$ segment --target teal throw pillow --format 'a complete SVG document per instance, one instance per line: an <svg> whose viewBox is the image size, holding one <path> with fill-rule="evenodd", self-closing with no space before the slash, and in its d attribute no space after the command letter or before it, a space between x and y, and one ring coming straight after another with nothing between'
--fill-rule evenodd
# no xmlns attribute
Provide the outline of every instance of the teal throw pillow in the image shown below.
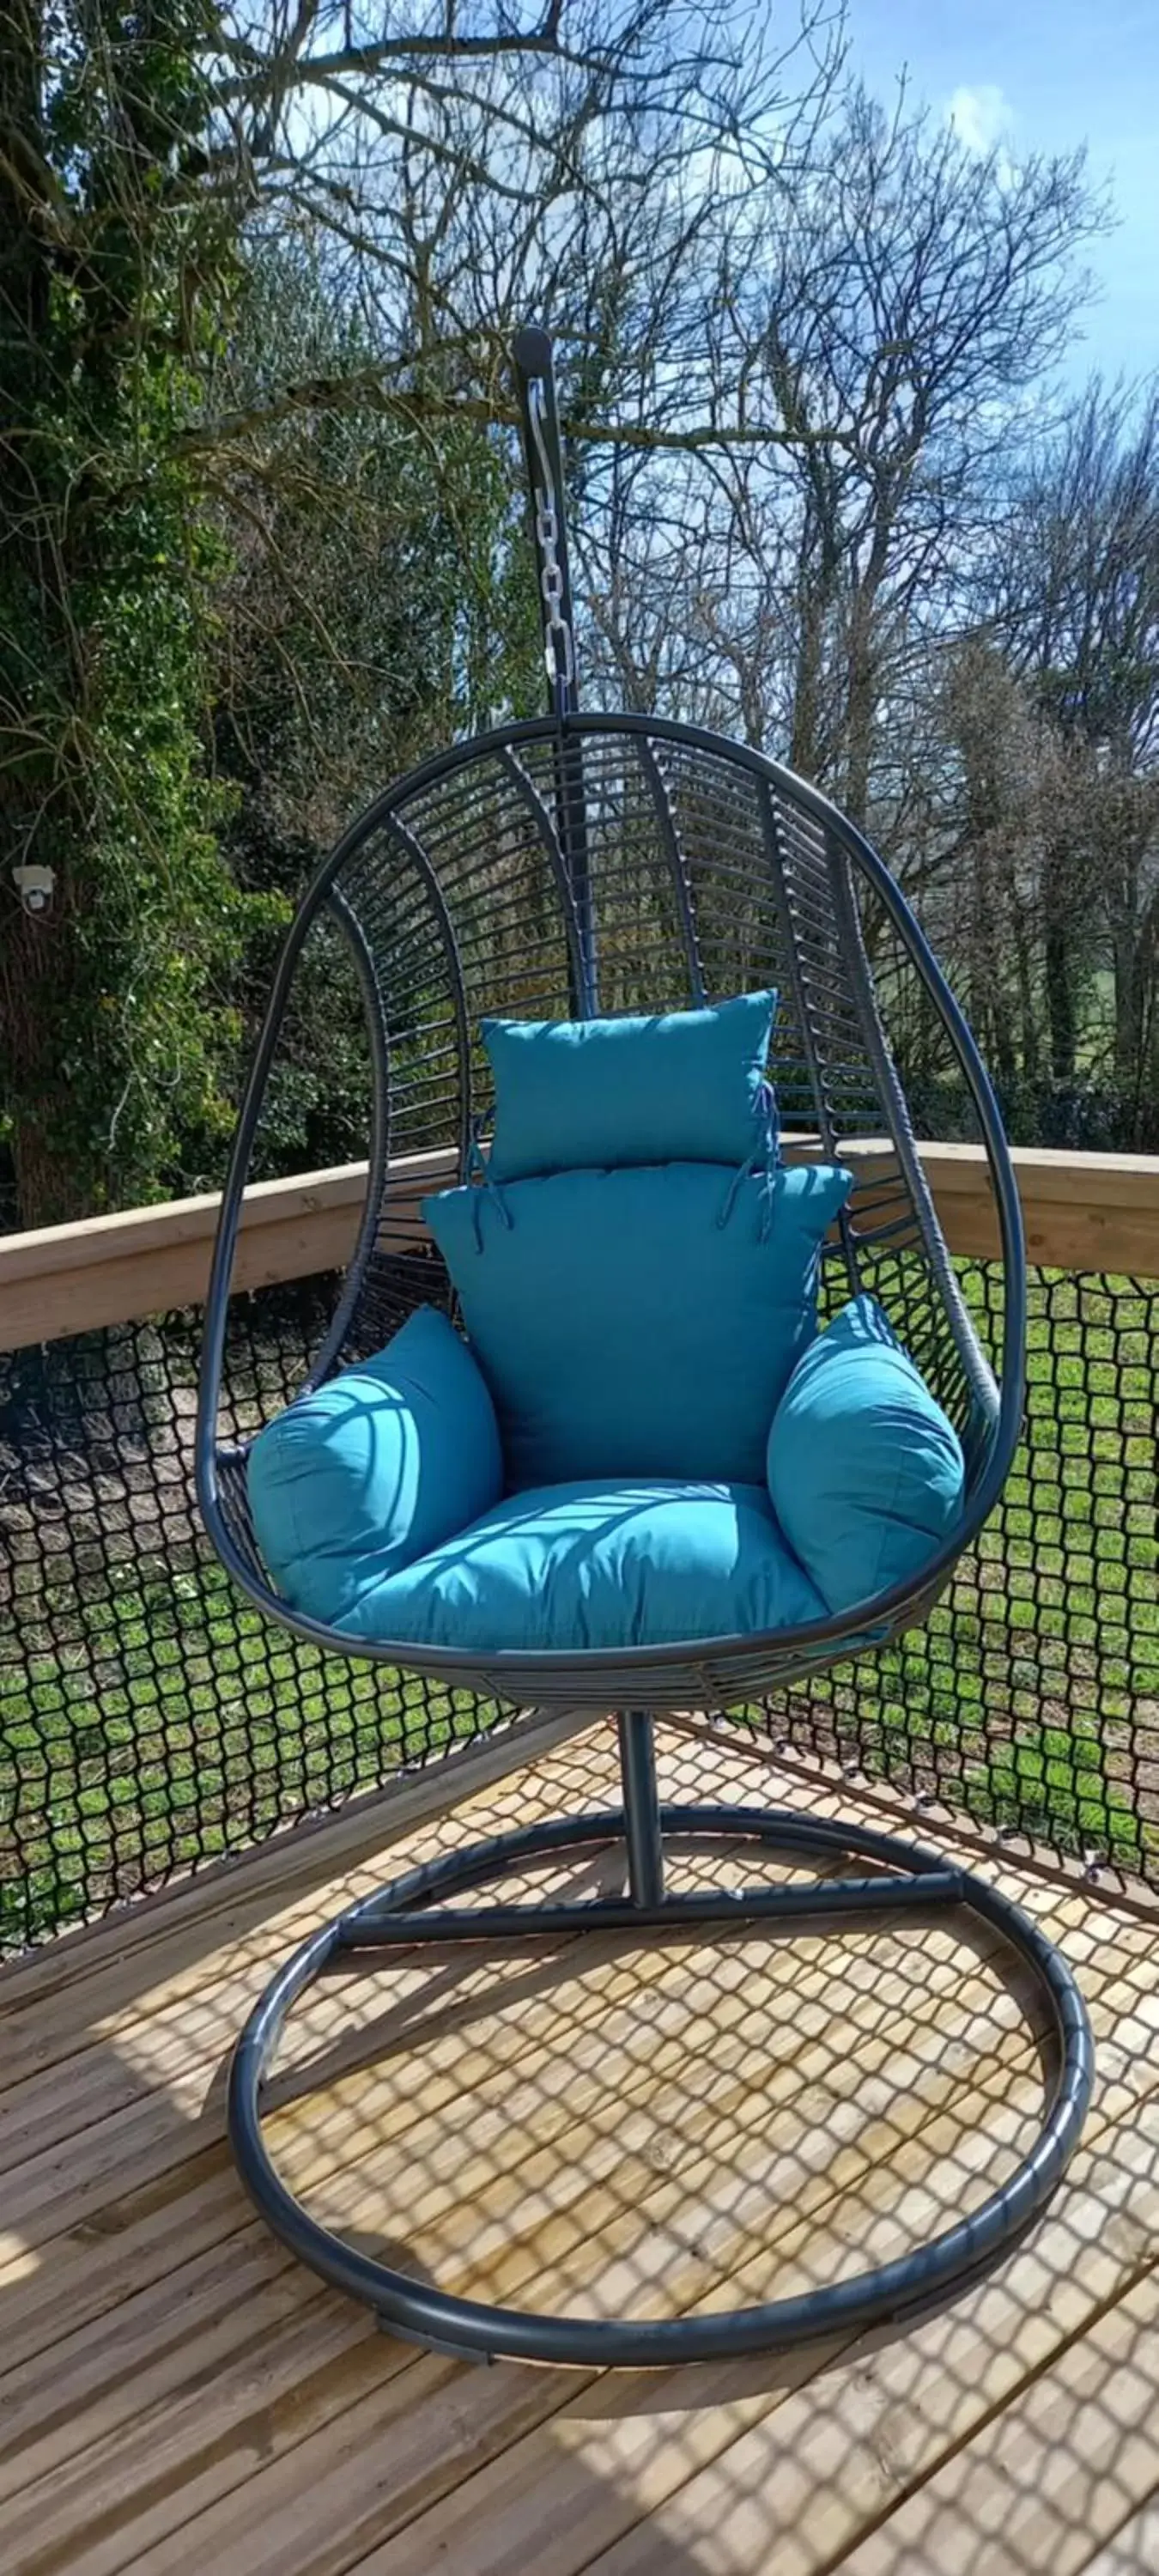
<svg viewBox="0 0 1159 2576"><path fill-rule="evenodd" d="M767 1483L778 1525L832 1611L846 1610L919 1573L952 1533L964 1507L965 1465L958 1435L874 1299L864 1294L848 1303L800 1359L777 1409L768 1439Z"/></svg>
<svg viewBox="0 0 1159 2576"><path fill-rule="evenodd" d="M416 1311L381 1353L299 1398L260 1432L248 1455L248 1488L255 1533L270 1574L291 1606L323 1622L342 1619L363 1592L485 1512L502 1490L502 1460L495 1415L488 1389L469 1350L444 1315L427 1306Z"/></svg>
<svg viewBox="0 0 1159 2576"><path fill-rule="evenodd" d="M631 1170L579 1170L499 1188L460 1188L426 1200L423 1212L457 1288L470 1341L496 1401L509 1490L610 1475L763 1482L768 1425L797 1360L815 1333L820 1246L852 1186L849 1172L820 1165L741 1175L707 1163L674 1163Z"/></svg>
<svg viewBox="0 0 1159 2576"><path fill-rule="evenodd" d="M481 1032L495 1080L495 1120L489 1167L496 1179L509 1180L570 1169L659 1163L669 1160L740 1163L769 1153L775 1140L774 1110L765 1075L777 995L764 991L704 1007L650 1017L632 1016L577 1022L524 1023L484 1019Z"/></svg>

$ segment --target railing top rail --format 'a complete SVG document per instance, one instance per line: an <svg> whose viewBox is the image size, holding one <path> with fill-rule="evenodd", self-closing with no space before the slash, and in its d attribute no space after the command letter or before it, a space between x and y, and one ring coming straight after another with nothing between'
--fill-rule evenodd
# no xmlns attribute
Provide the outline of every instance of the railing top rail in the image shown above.
<svg viewBox="0 0 1159 2576"><path fill-rule="evenodd" d="M0 1348L14 1348L201 1302L205 1289L220 1200L214 1193L0 1238ZM1029 1260L1042 1268L1159 1277L1159 1157L1022 1148L1013 1155L1025 1219ZM364 1163L253 1185L246 1194L234 1284L240 1289L276 1284L342 1266L352 1248L365 1186ZM951 1251L965 1257L994 1258L999 1245L983 1149L967 1144L924 1143L919 1149ZM455 1177L452 1149L400 1157L392 1166L392 1225L419 1224L419 1199ZM841 1152L863 1170L892 1155L881 1139L845 1140ZM788 1136L783 1141L791 1157L818 1151L813 1139Z"/></svg>

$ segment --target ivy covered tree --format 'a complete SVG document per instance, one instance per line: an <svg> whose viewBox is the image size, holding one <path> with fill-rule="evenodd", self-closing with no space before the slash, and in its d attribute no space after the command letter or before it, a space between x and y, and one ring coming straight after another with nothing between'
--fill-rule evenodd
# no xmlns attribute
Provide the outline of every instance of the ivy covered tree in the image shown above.
<svg viewBox="0 0 1159 2576"><path fill-rule="evenodd" d="M254 907L238 894L217 843L223 801L203 758L204 665L221 547L173 439L197 400L198 369L228 310L234 280L233 215L205 184L211 103L201 61L214 33L208 0L89 0L62 15L37 0L6 0L0 39L0 819L4 877L0 973L2 1100L23 1223L46 1223L163 1187L184 1121L220 1116L219 1057L231 1040L230 1012L206 1006L224 989Z"/></svg>

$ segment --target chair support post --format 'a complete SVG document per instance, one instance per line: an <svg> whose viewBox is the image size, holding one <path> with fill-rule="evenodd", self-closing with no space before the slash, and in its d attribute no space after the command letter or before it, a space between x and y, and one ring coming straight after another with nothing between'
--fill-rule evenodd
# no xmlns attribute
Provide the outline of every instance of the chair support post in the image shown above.
<svg viewBox="0 0 1159 2576"><path fill-rule="evenodd" d="M656 1772L653 1722L647 1711L619 1711L617 1718L630 1895L635 1906L654 1907L662 1902L664 1890L663 1852Z"/></svg>

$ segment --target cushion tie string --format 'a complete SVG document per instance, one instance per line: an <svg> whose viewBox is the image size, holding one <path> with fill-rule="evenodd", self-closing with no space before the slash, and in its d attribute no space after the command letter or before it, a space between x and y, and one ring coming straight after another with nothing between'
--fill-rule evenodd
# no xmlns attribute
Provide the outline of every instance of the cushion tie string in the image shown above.
<svg viewBox="0 0 1159 2576"><path fill-rule="evenodd" d="M734 1211L740 1191L745 1181L751 1177L759 1180L762 1199L759 1232L759 1240L764 1244L770 1237L779 1163L776 1141L770 1138L758 1152L745 1158L732 1177L717 1221L718 1227L723 1230L728 1224Z"/></svg>
<svg viewBox="0 0 1159 2576"><path fill-rule="evenodd" d="M495 1207L504 1226L510 1232L514 1227L514 1220L501 1187L494 1179L481 1147L479 1122L473 1126L468 1146L466 1166L468 1181L479 1184L472 1192L472 1226L476 1252L481 1254L484 1249L481 1218L481 1208L484 1192Z"/></svg>

